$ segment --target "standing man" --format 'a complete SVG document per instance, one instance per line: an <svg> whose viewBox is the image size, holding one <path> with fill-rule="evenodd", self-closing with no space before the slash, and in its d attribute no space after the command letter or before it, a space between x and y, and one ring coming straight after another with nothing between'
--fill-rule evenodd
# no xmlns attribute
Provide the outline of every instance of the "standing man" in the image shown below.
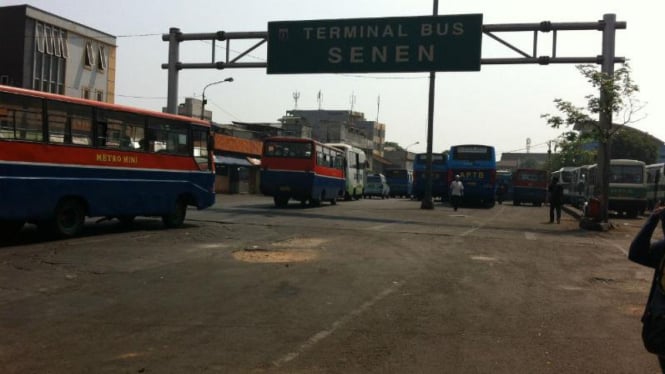
<svg viewBox="0 0 665 374"><path fill-rule="evenodd" d="M464 187L459 175L455 175L455 180L453 180L450 185L450 192L451 204L456 212L461 202L464 190Z"/></svg>
<svg viewBox="0 0 665 374"><path fill-rule="evenodd" d="M550 184L548 188L549 200L549 222L552 223L554 222L554 214L556 210L556 220L558 225L560 223L561 213L563 201L563 186L558 183L558 177L554 176L552 179Z"/></svg>

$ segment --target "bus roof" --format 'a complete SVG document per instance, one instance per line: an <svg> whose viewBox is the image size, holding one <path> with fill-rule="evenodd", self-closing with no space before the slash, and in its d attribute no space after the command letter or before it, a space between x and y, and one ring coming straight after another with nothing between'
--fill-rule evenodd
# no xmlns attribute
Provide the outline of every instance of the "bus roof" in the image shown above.
<svg viewBox="0 0 665 374"><path fill-rule="evenodd" d="M126 112L163 118L181 121L185 121L209 127L211 126L209 121L187 116L178 115L133 107L118 104L114 104L92 100L38 91L4 85L0 85L0 92L22 95L43 99L47 99L52 100L94 107L110 110L122 111Z"/></svg>

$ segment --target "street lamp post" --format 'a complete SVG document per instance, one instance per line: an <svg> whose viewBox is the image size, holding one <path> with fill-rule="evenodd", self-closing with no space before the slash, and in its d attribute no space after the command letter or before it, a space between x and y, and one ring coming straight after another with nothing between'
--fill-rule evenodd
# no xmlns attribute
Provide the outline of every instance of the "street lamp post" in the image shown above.
<svg viewBox="0 0 665 374"><path fill-rule="evenodd" d="M202 101L200 119L204 119L205 115L205 106L207 102L205 98L205 92L207 88L213 85L220 84L226 82L232 82L235 80L231 77L226 78L226 79L214 82L208 84L203 88L202 97Z"/></svg>
<svg viewBox="0 0 665 374"><path fill-rule="evenodd" d="M420 144L420 143L421 142L417 141L413 143L409 145L408 145L404 148L406 152L408 152L408 148L412 146Z"/></svg>

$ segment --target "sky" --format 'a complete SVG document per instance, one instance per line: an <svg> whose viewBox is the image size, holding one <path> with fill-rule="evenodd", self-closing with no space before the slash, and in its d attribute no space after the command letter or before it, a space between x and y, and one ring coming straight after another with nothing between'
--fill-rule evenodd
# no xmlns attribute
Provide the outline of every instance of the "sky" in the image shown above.
<svg viewBox="0 0 665 374"><path fill-rule="evenodd" d="M160 111L166 104L168 72L160 67L168 61L168 44L161 39L174 26L183 33L240 32L267 31L270 21L423 16L433 15L433 0L339 0L333 1L303 0L192 0L186 1L160 0L86 0L0 0L0 6L27 4L117 37L116 103ZM210 83L232 77L235 81L209 86L205 92L215 122L274 122L296 107L294 96L298 92L297 109L318 110L321 92L321 109L361 111L367 120L377 120L386 125L386 140L396 142L414 152L426 152L428 112L429 74L425 72L407 73L370 73L267 75L265 67L217 70L189 69L180 71L178 101L183 102L186 97L200 98L204 87ZM550 141L556 140L565 129L550 129L541 114L557 114L553 99L561 98L584 108L586 95L597 93L572 64L540 65L483 65L479 72L438 72L436 78L432 151L442 152L454 144L486 144L495 146L498 155L505 152L546 152ZM438 15L483 14L483 25L550 22L597 22L606 14L616 14L617 21L627 21L627 29L616 31L616 55L629 60L634 81L641 89L636 96L644 106L634 116L638 121L630 125L665 140L665 94L661 88L664 83L658 61L665 61L665 54L658 44L661 0L561 0L548 2L528 0L475 0L452 2L441 0L438 5ZM566 31L558 33L557 53L559 57L593 57L601 54L601 31ZM181 42L180 62L211 63L213 45L207 41ZM484 35L482 39L482 57L520 57ZM531 33L501 33L501 37L528 53L533 49ZM265 43L240 61L246 62L266 62L267 49ZM539 33L538 55L551 55L551 34ZM255 39L248 41L232 41L229 52L232 58L256 43ZM225 59L226 43L216 42L216 61Z"/></svg>

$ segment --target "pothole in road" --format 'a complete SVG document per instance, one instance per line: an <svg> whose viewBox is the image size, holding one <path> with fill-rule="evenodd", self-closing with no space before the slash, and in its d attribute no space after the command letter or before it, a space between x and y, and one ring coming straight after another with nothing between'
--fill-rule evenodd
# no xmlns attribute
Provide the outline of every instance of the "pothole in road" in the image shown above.
<svg viewBox="0 0 665 374"><path fill-rule="evenodd" d="M311 248L321 245L326 240L309 238L307 239L291 239L280 242L274 243L268 246L251 246L233 252L233 257L237 260L245 262L260 263L287 263L313 261L319 257L319 252Z"/></svg>

